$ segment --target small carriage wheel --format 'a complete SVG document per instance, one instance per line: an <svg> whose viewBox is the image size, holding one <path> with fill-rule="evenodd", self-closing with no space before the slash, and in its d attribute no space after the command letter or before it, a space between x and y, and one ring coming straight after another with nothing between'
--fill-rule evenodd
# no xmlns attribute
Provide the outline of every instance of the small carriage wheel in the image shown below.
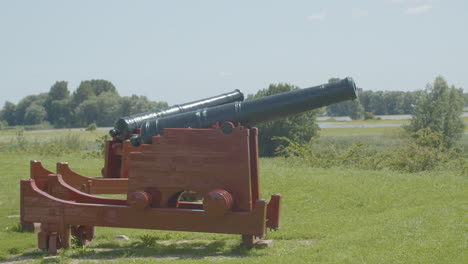
<svg viewBox="0 0 468 264"><path fill-rule="evenodd" d="M57 254L57 251L58 237L56 232L51 232L49 236L48 249L48 253L53 255Z"/></svg>

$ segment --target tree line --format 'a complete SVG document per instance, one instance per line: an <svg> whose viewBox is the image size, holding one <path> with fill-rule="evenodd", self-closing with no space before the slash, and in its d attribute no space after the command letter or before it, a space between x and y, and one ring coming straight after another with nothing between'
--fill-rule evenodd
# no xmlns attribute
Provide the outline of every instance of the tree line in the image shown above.
<svg viewBox="0 0 468 264"><path fill-rule="evenodd" d="M50 87L49 92L36 95L28 95L17 104L7 101L0 113L0 122L9 126L34 125L46 122L57 128L70 127L83 127L93 123L99 126L111 126L117 118L143 112L160 109L169 105L163 101L154 102L143 96L120 96L116 88L111 82L104 80L87 80L82 82L73 93L69 92L67 81L58 81ZM375 115L388 115L411 114L418 100L425 92L421 90L415 91L377 91L365 90L358 88L358 100L344 102L332 105L318 111L314 114L334 116L349 116L353 119L360 119ZM265 89L249 97L258 97L299 88L288 84L277 84ZM468 93L464 93L463 98L464 105L468 107ZM329 82L340 80L332 77Z"/></svg>
<svg viewBox="0 0 468 264"><path fill-rule="evenodd" d="M358 119L371 113L379 115L390 114L412 114L415 118L411 126L413 134L424 127L429 127L434 131L441 131L445 144L451 146L458 140L463 130L463 122L458 118L464 106L468 105L468 96L460 89L449 87L444 79L439 76L433 84L428 84L426 90L410 92L390 91L364 91L360 88L357 100L343 102L297 115L267 123L259 126L259 151L262 156L273 156L281 143L274 137L287 138L300 144L305 144L318 134L319 129L316 123L316 116L326 114L334 116L349 116L354 119ZM143 112L156 110L169 106L166 102L161 101L155 102L144 96L120 96L112 83L105 80L87 80L81 82L77 89L72 93L68 90L68 83L64 81L59 81L52 85L48 93L26 96L17 105L7 101L0 113L0 124L11 126L34 125L47 122L56 127L85 127L91 124L99 126L112 126L115 120L121 117ZM294 90L300 88L287 84L271 84L268 88L260 90L255 95L249 95L247 99L257 98ZM330 83L339 79L331 78Z"/></svg>
<svg viewBox="0 0 468 264"><path fill-rule="evenodd" d="M417 105L419 99L424 95L425 91L421 90L413 91L377 91L358 89L358 100L343 102L326 107L325 114L331 116L348 116L353 119L360 119L375 115L393 115L412 114L415 106ZM463 89L458 89L451 85L450 89L458 90L462 96L465 107L468 107L468 93L463 93ZM339 80L338 78L331 78L328 82L333 82Z"/></svg>
<svg viewBox="0 0 468 264"><path fill-rule="evenodd" d="M120 117L143 112L160 109L167 106L167 103L162 101L157 102L151 101L146 97L134 95L130 96L120 96L115 87L111 82L104 80L87 80L81 82L77 89L71 94L68 88L68 83L65 81L58 81L50 87L49 92L36 95L31 95L27 96L21 100L17 104L7 101L0 113L0 120L10 126L27 125L34 125L47 122L57 128L70 127L83 127L93 123L99 126L112 126L115 120Z"/></svg>

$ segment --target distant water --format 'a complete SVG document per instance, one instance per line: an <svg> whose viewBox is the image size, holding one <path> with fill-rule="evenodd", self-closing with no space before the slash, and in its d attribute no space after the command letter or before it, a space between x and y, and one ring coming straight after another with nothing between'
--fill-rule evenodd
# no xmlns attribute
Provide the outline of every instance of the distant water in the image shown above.
<svg viewBox="0 0 468 264"><path fill-rule="evenodd" d="M399 127L403 125L401 124L358 124L352 125L354 124L348 124L341 122L319 122L321 123L316 123L318 124L320 128L358 128L356 127L363 128L383 127Z"/></svg>
<svg viewBox="0 0 468 264"><path fill-rule="evenodd" d="M383 120L400 120L411 119L412 116L410 115L375 115L376 118L379 118ZM335 117L329 116L324 116L322 117L318 117L317 120L320 121L325 121L330 119L334 119L338 121L349 121L353 120L349 117L347 116L339 116ZM461 116L464 117L468 117L468 112L463 112Z"/></svg>
<svg viewBox="0 0 468 264"><path fill-rule="evenodd" d="M318 117L317 120L320 121L324 121L334 119L342 122L319 122L318 124L320 128L363 128L384 127L399 127L403 124L348 124L342 121L351 121L351 118L347 116L333 117L326 116L324 117ZM376 119L378 117L384 120L406 120L411 119L412 115L376 115ZM464 112L461 116L464 117L468 117L468 112Z"/></svg>

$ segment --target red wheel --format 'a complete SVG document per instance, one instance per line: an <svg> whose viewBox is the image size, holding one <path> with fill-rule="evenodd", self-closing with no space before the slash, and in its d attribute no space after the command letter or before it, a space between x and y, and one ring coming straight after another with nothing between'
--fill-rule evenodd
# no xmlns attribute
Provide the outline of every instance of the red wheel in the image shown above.
<svg viewBox="0 0 468 264"><path fill-rule="evenodd" d="M222 216L228 213L231 209L233 205L234 201L232 195L226 190L219 189L210 192L204 197L203 202L203 208L209 216Z"/></svg>
<svg viewBox="0 0 468 264"><path fill-rule="evenodd" d="M130 194L127 200L127 203L133 208L140 210L146 209L151 203L152 198L150 194L146 192L142 191L135 191Z"/></svg>

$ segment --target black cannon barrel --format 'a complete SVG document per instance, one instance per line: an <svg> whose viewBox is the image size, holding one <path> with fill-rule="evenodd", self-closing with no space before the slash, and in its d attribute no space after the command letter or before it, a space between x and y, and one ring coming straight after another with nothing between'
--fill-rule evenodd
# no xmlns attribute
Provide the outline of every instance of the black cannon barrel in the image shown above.
<svg viewBox="0 0 468 264"><path fill-rule="evenodd" d="M244 101L244 94L237 89L231 92L208 98L183 104L171 106L160 110L146 112L120 118L115 122L114 127L109 132L112 137L117 137L122 140L128 139L130 135L136 133L136 129L141 127L143 123L149 120L182 113L215 106L221 105L238 101Z"/></svg>
<svg viewBox="0 0 468 264"><path fill-rule="evenodd" d="M137 146L142 143L149 144L152 142L152 136L159 135L163 135L163 128L205 128L210 127L218 122L232 122L235 124L241 124L245 126L252 126L321 107L340 102L357 98L357 92L355 84L352 78L346 78L336 82L330 83L308 88L291 91L242 102L237 102L175 115L167 117L158 118L146 121L142 126L140 136L132 137L131 139L132 145Z"/></svg>

